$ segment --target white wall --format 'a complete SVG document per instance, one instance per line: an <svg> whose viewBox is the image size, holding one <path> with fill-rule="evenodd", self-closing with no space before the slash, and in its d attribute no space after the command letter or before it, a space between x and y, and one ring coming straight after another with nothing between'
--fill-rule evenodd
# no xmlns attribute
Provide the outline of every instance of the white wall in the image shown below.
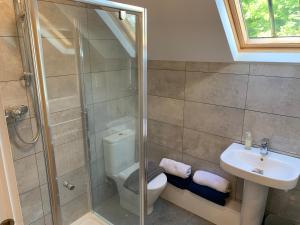
<svg viewBox="0 0 300 225"><path fill-rule="evenodd" d="M214 0L116 0L116 1L144 7L148 9L148 55L149 59L164 60L215 61L232 61L232 58Z"/></svg>

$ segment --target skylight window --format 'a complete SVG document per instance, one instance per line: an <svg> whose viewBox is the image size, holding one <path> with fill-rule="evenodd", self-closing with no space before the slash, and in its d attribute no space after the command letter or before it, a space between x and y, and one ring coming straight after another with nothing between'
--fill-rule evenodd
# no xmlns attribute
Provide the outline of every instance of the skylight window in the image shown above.
<svg viewBox="0 0 300 225"><path fill-rule="evenodd" d="M280 48L287 49L294 49L300 47L300 0L224 0L230 19L231 25L235 33L235 37L241 50L253 48L276 49Z"/></svg>

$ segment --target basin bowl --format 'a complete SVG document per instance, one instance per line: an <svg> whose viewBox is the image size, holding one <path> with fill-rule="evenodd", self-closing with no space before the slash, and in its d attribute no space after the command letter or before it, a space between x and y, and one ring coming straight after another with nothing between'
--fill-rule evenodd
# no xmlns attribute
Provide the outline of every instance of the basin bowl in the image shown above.
<svg viewBox="0 0 300 225"><path fill-rule="evenodd" d="M269 151L268 155L262 157L260 154L260 149L252 147L250 150L246 150L242 144L233 143L225 150L221 156L221 167L226 171L236 176L255 183L269 187L284 190L289 190L294 188L297 184L300 172L300 159L293 157Z"/></svg>

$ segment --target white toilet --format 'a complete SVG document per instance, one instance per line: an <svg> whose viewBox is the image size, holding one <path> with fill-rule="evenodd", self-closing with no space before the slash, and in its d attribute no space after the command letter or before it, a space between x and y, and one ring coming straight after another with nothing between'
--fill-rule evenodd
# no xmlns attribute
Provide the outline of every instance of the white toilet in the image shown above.
<svg viewBox="0 0 300 225"><path fill-rule="evenodd" d="M116 182L120 198L120 205L124 208L137 215L139 214L139 195L128 189L124 187L124 183L129 176L135 171L139 168L139 163L135 162L135 134L133 130L127 129L126 130L120 131L107 137L103 138L104 150L105 171L107 176L112 179ZM155 202L163 191L167 184L167 179L166 174L162 173L154 178L147 186L147 214L150 214L153 210L153 206Z"/></svg>

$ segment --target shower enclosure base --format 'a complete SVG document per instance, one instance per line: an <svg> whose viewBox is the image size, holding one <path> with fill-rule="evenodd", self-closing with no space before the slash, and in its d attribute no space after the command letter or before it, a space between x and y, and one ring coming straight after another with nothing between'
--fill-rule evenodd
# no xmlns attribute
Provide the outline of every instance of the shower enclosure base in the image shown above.
<svg viewBox="0 0 300 225"><path fill-rule="evenodd" d="M94 214L90 212L86 214L81 217L77 220L72 223L71 225L109 225L109 224L103 221Z"/></svg>

